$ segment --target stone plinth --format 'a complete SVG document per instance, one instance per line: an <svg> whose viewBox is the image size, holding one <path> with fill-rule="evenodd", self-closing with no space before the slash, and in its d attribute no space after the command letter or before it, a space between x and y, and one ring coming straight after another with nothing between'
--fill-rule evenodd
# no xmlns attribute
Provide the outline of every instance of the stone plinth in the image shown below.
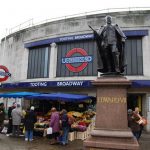
<svg viewBox="0 0 150 150"><path fill-rule="evenodd" d="M124 77L120 76L116 76L112 77L108 76L110 77L101 77L91 83L97 87L97 99L96 114L95 129L91 132L91 136L86 140L84 142L84 146L85 150L138 150L139 148L138 142L134 139L130 129L128 128L127 113L127 89L131 84L131 82Z"/></svg>

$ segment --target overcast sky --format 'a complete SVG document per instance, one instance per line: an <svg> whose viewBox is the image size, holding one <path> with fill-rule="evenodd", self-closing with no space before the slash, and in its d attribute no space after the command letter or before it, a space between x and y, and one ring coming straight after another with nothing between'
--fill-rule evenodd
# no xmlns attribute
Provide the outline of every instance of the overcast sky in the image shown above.
<svg viewBox="0 0 150 150"><path fill-rule="evenodd" d="M93 11L110 8L114 8L135 7L150 7L150 0L3 0L2 2L1 0L0 11L0 39L4 37L6 32L7 31L11 28L12 28L28 20L33 18L35 22L41 21L47 19L58 17L86 12Z"/></svg>

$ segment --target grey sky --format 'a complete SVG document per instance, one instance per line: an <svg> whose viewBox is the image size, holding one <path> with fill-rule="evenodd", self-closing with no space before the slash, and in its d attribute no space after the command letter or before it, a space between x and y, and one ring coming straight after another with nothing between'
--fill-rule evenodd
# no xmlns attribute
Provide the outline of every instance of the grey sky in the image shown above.
<svg viewBox="0 0 150 150"><path fill-rule="evenodd" d="M150 7L150 1L148 0L98 0L3 0L5 1L1 1L0 12L0 19L1 17L0 26L0 39L4 37L7 29L7 31L11 28L20 24L32 18L33 18L35 22L36 22L47 19L64 16L81 13L86 12L99 10L109 8L114 8L135 7Z"/></svg>

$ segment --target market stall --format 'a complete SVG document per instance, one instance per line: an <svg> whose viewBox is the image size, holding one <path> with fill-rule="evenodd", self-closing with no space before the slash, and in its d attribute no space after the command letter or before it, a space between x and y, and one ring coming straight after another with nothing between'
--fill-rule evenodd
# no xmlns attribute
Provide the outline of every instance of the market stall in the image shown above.
<svg viewBox="0 0 150 150"><path fill-rule="evenodd" d="M33 92L10 92L6 93L2 93L1 92L0 97L7 98L22 98L28 96L32 96L30 95L34 96L32 95L38 95L41 93Z"/></svg>
<svg viewBox="0 0 150 150"><path fill-rule="evenodd" d="M13 102L16 102L22 106L22 98L25 98L27 96L36 95L41 93L33 92L26 92L22 91L24 92L12 92L2 93L0 94L0 98L7 98L7 101L5 103L5 109L7 114L8 112L7 113L8 108L12 106ZM4 126L6 130L5 129L5 133L7 132L9 121L6 115L5 119L6 119L4 122ZM23 121L23 117L22 120L20 127L20 131L23 133L24 124ZM23 113L24 115L24 111L23 109Z"/></svg>
<svg viewBox="0 0 150 150"><path fill-rule="evenodd" d="M72 94L60 93L53 93L51 94L42 94L30 96L27 96L26 99L38 100L43 101L47 100L53 103L51 106L54 106L54 104L57 104L57 110L60 111L65 108L68 112L68 117L74 118L74 122L72 123L71 128L69 135L69 138L71 141L75 139L80 139L84 140L88 136L90 132L94 127L95 111L95 106L94 108L95 102L96 101L92 100L93 97L92 97L85 95ZM38 119L37 123L35 123L35 131L39 132L44 134L45 129L48 128L48 124L49 126L51 112L49 110L46 114L42 115L38 115L37 119Z"/></svg>
<svg viewBox="0 0 150 150"><path fill-rule="evenodd" d="M30 105L36 106L35 107L35 111L37 114L37 121L35 124L34 130L36 135L44 136L44 131L49 127L51 111L50 111L52 107L56 107L58 111L62 111L60 110L65 109L68 111L68 117L73 119L74 120L71 125L71 129L69 134L69 138L70 140L79 139L84 139L87 137L94 126L95 110L95 106L96 100L93 99L95 98L90 96L84 95L75 94L59 93L48 93L46 94L34 92L11 92L7 93L2 93L1 92L0 97L7 98L12 98L16 99L19 98L23 98L27 101L30 100ZM23 131L23 123L21 127Z"/></svg>

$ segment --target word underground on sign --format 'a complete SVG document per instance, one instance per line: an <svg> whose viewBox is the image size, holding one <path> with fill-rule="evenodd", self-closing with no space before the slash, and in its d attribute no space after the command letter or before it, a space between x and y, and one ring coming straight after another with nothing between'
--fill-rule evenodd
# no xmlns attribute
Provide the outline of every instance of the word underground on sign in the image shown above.
<svg viewBox="0 0 150 150"><path fill-rule="evenodd" d="M100 103L126 103L127 99L126 101L126 97L98 97L97 102Z"/></svg>

